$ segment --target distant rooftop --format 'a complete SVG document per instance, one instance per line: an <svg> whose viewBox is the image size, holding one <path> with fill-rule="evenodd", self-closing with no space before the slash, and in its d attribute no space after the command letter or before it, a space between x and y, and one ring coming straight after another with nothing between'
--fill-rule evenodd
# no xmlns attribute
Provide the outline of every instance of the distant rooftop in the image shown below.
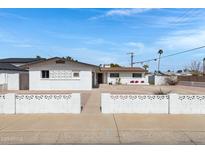
<svg viewBox="0 0 205 154"><path fill-rule="evenodd" d="M27 71L23 69L15 66L11 64L7 63L0 63L0 70L13 71Z"/></svg>
<svg viewBox="0 0 205 154"><path fill-rule="evenodd" d="M28 63L38 61L45 60L45 58L6 58L4 59L0 59L0 63Z"/></svg>

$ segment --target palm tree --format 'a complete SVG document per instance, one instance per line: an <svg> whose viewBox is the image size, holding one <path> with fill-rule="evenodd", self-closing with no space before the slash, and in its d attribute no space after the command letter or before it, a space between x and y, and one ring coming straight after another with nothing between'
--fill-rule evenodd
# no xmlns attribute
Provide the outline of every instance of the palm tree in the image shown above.
<svg viewBox="0 0 205 154"><path fill-rule="evenodd" d="M163 54L163 50L161 48L158 52L159 56L158 65L158 74L160 71L160 63L161 55Z"/></svg>
<svg viewBox="0 0 205 154"><path fill-rule="evenodd" d="M149 67L150 66L146 64L144 66L143 64L143 68L145 69L146 72L147 70Z"/></svg>

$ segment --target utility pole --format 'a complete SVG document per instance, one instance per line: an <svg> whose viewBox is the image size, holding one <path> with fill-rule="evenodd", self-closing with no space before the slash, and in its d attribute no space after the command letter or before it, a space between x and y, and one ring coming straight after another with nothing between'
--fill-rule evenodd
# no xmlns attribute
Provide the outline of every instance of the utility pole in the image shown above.
<svg viewBox="0 0 205 154"><path fill-rule="evenodd" d="M134 56L134 52L130 52L126 54L132 55L131 56L131 61L130 64L132 68L134 63L133 60Z"/></svg>
<svg viewBox="0 0 205 154"><path fill-rule="evenodd" d="M203 74L205 77L205 57L203 60Z"/></svg>

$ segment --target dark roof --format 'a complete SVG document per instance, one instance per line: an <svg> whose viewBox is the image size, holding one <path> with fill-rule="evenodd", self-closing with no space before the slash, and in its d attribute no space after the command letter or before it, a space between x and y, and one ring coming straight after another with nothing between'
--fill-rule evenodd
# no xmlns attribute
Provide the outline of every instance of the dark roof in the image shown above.
<svg viewBox="0 0 205 154"><path fill-rule="evenodd" d="M13 71L26 71L26 70L13 65L8 63L0 63L0 70Z"/></svg>
<svg viewBox="0 0 205 154"><path fill-rule="evenodd" d="M104 72L146 72L145 69L138 67L116 67L104 68L105 67L101 68L101 71Z"/></svg>
<svg viewBox="0 0 205 154"><path fill-rule="evenodd" d="M69 61L70 62L79 64L84 65L91 67L99 68L99 66L91 64L89 64L81 62L75 60L65 59L67 58L56 57L52 57L54 58L44 59L45 60L31 62L20 67L24 68L28 68L33 65L35 64L42 63L53 60L58 60Z"/></svg>
<svg viewBox="0 0 205 154"><path fill-rule="evenodd" d="M45 60L45 58L7 58L3 59L0 59L0 63L28 63L32 62L37 61Z"/></svg>

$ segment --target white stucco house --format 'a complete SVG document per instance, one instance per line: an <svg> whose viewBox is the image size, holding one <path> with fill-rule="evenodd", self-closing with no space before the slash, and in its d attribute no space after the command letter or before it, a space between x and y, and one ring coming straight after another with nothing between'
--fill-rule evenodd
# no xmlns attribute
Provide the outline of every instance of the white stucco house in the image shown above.
<svg viewBox="0 0 205 154"><path fill-rule="evenodd" d="M22 66L23 68L28 70L29 72L29 90L90 90L94 87L95 87L97 83L96 80L96 71L98 70L98 66L71 60L64 58L55 57L53 58L47 59L42 61L32 62Z"/></svg>
<svg viewBox="0 0 205 154"><path fill-rule="evenodd" d="M141 85L148 85L148 76L146 75L147 71L142 68L138 67L101 67L94 65L81 62L67 58L54 57L49 59L41 58L14 58L0 59L0 66L2 67L0 71L0 84L4 89L11 90L90 90L95 87L99 87L99 84L110 84Z"/></svg>
<svg viewBox="0 0 205 154"><path fill-rule="evenodd" d="M146 72L148 72L142 68L138 67L113 67L105 66L107 67L102 67L101 66L100 71L97 75L97 77L98 83L114 85L115 84L136 85L149 85L148 80L148 76L146 76Z"/></svg>

